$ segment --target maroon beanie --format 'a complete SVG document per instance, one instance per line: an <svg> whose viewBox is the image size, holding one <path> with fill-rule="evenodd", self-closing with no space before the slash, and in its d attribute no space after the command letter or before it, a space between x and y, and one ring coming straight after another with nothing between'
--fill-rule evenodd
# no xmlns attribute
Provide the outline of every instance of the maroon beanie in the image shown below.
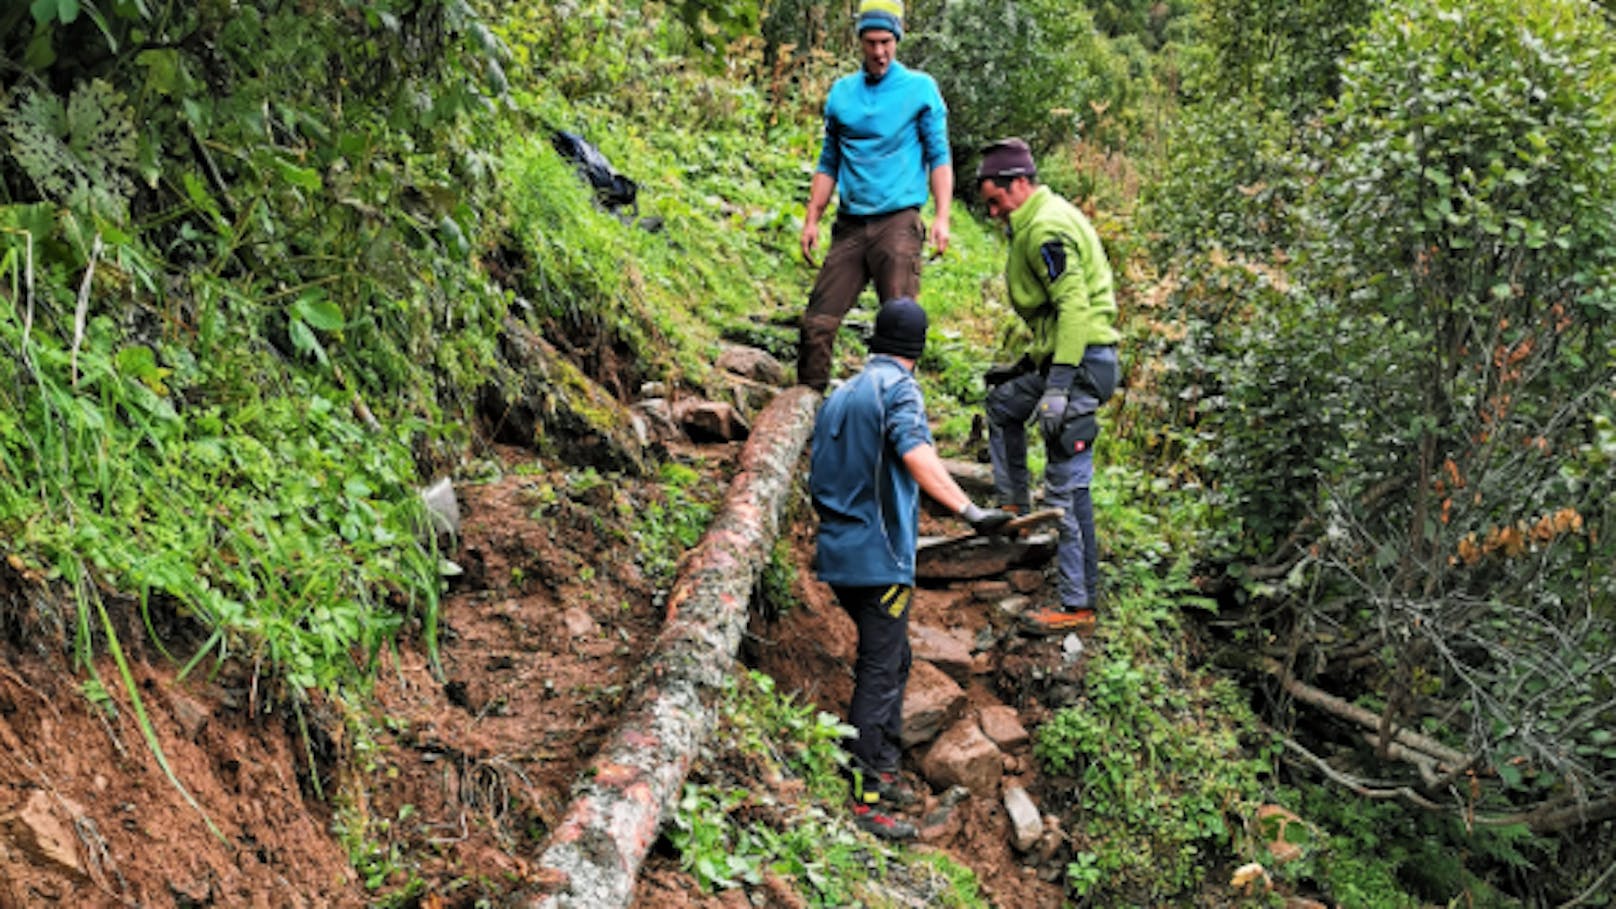
<svg viewBox="0 0 1616 909"><path fill-rule="evenodd" d="M1030 148L1025 141L1017 137L1013 137L995 141L982 149L982 158L975 174L978 181L994 177L1035 176L1037 172Z"/></svg>
<svg viewBox="0 0 1616 909"><path fill-rule="evenodd" d="M911 298L896 298L883 304L876 317L874 333L868 346L871 353L884 353L913 360L919 359L925 347L928 318L923 308Z"/></svg>

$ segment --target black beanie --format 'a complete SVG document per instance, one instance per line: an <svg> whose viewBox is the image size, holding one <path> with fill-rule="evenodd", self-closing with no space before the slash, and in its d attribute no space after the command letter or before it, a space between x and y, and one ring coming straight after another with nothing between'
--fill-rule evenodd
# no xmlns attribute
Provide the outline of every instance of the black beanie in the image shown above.
<svg viewBox="0 0 1616 909"><path fill-rule="evenodd" d="M911 298L896 298L883 304L876 317L874 334L869 343L869 350L873 353L885 353L913 360L919 359L925 347L928 318L923 308Z"/></svg>

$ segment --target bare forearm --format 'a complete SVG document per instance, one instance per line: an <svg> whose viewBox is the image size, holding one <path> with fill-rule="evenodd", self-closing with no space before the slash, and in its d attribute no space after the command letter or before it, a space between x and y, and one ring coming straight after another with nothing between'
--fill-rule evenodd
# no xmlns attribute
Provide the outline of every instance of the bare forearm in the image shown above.
<svg viewBox="0 0 1616 909"><path fill-rule="evenodd" d="M904 464L924 492L953 514L957 513L971 501L968 496L949 473L932 445L919 445L903 455Z"/></svg>

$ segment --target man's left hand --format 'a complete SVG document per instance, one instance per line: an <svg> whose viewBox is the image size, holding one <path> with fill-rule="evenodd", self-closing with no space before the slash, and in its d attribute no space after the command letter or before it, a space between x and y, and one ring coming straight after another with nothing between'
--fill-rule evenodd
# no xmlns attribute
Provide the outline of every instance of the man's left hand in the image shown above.
<svg viewBox="0 0 1616 909"><path fill-rule="evenodd" d="M941 258L949 245L950 238L949 225L945 220L936 219L931 227L931 238L934 251L931 258L936 259Z"/></svg>
<svg viewBox="0 0 1616 909"><path fill-rule="evenodd" d="M1046 387L1038 405L1037 414L1040 430L1046 440L1056 438L1061 430L1068 404L1068 388Z"/></svg>

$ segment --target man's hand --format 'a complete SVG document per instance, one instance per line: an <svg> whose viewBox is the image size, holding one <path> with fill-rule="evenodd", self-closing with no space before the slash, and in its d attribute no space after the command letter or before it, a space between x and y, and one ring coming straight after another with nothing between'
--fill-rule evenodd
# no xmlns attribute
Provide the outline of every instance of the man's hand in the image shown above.
<svg viewBox="0 0 1616 909"><path fill-rule="evenodd" d="M1040 429L1046 440L1058 437L1063 424L1068 404L1068 388L1046 387L1037 407L1037 416Z"/></svg>
<svg viewBox="0 0 1616 909"><path fill-rule="evenodd" d="M991 533L1007 524L1013 517L1010 513L1001 509L984 509L978 506L974 502L968 501L958 514L972 527L973 531L980 535Z"/></svg>
<svg viewBox="0 0 1616 909"><path fill-rule="evenodd" d="M949 224L946 218L938 218L934 220L930 231L933 248L932 259L940 259L944 254L949 246L950 238Z"/></svg>
<svg viewBox="0 0 1616 909"><path fill-rule="evenodd" d="M814 251L819 243L819 222L815 220L807 220L804 224L800 237L800 246L803 258L811 266L818 267L814 255Z"/></svg>

